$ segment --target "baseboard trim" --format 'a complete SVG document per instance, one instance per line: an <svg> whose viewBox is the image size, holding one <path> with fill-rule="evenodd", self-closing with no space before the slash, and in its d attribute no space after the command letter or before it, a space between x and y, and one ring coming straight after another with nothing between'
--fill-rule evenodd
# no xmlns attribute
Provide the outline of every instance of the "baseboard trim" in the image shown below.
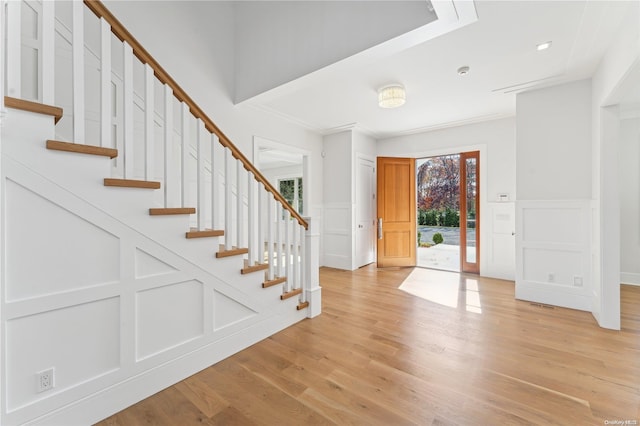
<svg viewBox="0 0 640 426"><path fill-rule="evenodd" d="M25 423L27 425L79 425L94 424L212 365L304 319L304 313L298 313L299 319L294 319L289 315L275 315L240 332L211 343L194 351L144 372L55 411Z"/></svg>
<svg viewBox="0 0 640 426"><path fill-rule="evenodd" d="M623 284L638 286L640 286L640 273L635 273L621 272L620 277L620 282Z"/></svg>

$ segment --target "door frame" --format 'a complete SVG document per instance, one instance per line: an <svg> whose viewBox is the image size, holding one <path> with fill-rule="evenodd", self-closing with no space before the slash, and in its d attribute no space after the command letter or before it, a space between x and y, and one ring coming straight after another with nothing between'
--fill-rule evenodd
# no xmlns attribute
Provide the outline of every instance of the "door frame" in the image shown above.
<svg viewBox="0 0 640 426"><path fill-rule="evenodd" d="M352 254L352 270L364 266L359 264L358 256L356 250L357 246L358 232L356 227L359 215L359 210L361 207L360 200L357 199L358 177L358 165L361 160L371 162L373 169L373 188L372 186L373 196L372 208L373 220L371 234L374 254L371 263L377 262L376 220L377 216L377 161L376 157L357 152L354 159L353 176L352 182L354 183L353 190L355 205L355 209L353 218L354 222L352 229L354 230L354 240Z"/></svg>
<svg viewBox="0 0 640 426"><path fill-rule="evenodd" d="M480 151L480 160L479 164L480 170L479 179L483 184L486 190L488 181L487 176L487 144L474 144L472 145L466 145L443 147L435 148L430 150L418 151L399 150L391 152L384 150L379 150L377 154L380 157L394 157L407 158L405 157L420 158L433 157L445 155L458 154L464 152ZM484 212L488 212L488 204L487 191L480 191L480 207ZM487 270L486 256L480 257L480 275ZM480 219L480 225L481 229L488 229L487 215L482 215ZM486 238L480 238L480 248L481 252L487 253L487 243Z"/></svg>
<svg viewBox="0 0 640 426"><path fill-rule="evenodd" d="M482 227L481 220L483 216L481 213L482 209L480 201L480 197L483 192L482 187L482 182L479 175L482 171L480 164L480 151L472 151L470 152L460 152L459 163L460 174L459 181L460 187L459 194L460 216L459 222L460 226L460 239L459 243L460 251L460 271L480 274L481 249L479 245ZM476 221L475 232L476 262L467 262L467 221L466 217L467 205L467 198L466 194L467 184L467 174L466 159L476 159Z"/></svg>

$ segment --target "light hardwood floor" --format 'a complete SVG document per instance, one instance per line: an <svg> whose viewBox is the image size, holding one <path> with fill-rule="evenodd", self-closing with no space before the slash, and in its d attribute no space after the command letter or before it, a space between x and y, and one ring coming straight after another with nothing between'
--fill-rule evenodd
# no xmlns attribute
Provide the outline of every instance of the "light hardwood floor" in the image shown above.
<svg viewBox="0 0 640 426"><path fill-rule="evenodd" d="M322 268L320 276L323 289L323 314L303 321L101 422L100 425L190 425L194 424L283 425L344 424L373 425L514 425L519 424L604 425L606 420L628 420L640 423L640 287L622 286L622 332L600 329L590 313L543 306L515 300L513 282L419 269L399 288L412 269L379 270L371 266L352 272Z"/></svg>

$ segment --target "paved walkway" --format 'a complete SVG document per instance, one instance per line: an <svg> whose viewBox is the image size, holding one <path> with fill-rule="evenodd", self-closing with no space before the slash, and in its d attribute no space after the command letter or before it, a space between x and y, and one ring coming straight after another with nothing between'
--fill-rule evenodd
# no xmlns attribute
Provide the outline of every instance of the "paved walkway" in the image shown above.
<svg viewBox="0 0 640 426"><path fill-rule="evenodd" d="M456 245L439 244L428 248L424 247L419 247L417 250L417 266L457 272L460 272L460 247ZM468 253L471 258L475 258L475 247L467 247Z"/></svg>

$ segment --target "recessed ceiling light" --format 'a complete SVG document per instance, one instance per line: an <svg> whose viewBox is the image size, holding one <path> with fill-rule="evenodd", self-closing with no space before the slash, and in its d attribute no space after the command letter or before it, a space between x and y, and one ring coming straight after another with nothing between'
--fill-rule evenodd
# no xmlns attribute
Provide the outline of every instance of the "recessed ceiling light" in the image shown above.
<svg viewBox="0 0 640 426"><path fill-rule="evenodd" d="M552 43L553 42L549 41L537 45L536 47L538 51L545 50L551 47Z"/></svg>
<svg viewBox="0 0 640 426"><path fill-rule="evenodd" d="M468 66L463 66L459 68L458 69L457 71L458 75L463 76L469 73L470 69L470 67Z"/></svg>

